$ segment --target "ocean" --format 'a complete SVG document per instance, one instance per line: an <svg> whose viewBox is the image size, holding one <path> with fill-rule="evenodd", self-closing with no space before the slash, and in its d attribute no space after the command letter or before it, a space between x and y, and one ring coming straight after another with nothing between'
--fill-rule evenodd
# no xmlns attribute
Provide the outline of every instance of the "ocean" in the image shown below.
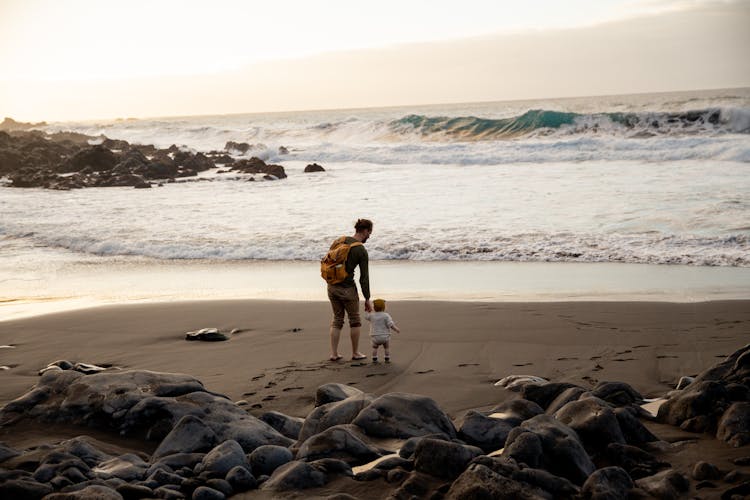
<svg viewBox="0 0 750 500"><path fill-rule="evenodd" d="M168 266L211 265L253 266L294 261L313 269L333 238L351 232L357 217L372 218L375 232L367 245L374 267L426 263L554 263L646 265L657 269L677 265L699 268L730 268L750 288L750 92L746 89L581 98L341 110L50 123L45 131L72 131L164 147L173 144L196 151L222 150L228 141L252 144L245 157L256 156L286 168L287 180L247 182L249 175L207 171L198 176L204 181L172 183L146 191L129 188L92 188L68 191L0 187L0 301L42 300L55 279L64 281L66 270L101 266L155 264ZM306 164L321 164L326 172L303 173ZM64 285L55 296L66 294Z"/></svg>

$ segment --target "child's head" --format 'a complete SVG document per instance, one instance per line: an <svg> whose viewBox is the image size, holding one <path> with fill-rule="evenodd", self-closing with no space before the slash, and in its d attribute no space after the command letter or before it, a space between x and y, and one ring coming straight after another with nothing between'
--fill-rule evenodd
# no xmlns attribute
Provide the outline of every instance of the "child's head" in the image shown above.
<svg viewBox="0 0 750 500"><path fill-rule="evenodd" d="M380 312L385 310L385 305L386 301L383 299L378 298L373 301L374 310L377 312Z"/></svg>

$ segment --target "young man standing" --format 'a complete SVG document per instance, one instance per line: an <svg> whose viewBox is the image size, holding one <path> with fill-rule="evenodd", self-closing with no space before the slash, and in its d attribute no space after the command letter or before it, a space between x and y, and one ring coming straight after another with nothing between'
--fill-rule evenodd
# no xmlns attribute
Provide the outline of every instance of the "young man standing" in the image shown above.
<svg viewBox="0 0 750 500"><path fill-rule="evenodd" d="M372 312L370 297L368 261L368 254L364 244L371 235L373 228L373 222L367 219L358 219L354 227L356 233L344 241L348 244L358 242L362 245L351 246L345 265L347 276L342 282L328 286L327 292L333 311L333 318L330 331L331 343L331 355L330 360L337 361L343 357L338 354L338 346L345 315L348 315L352 348L352 360L366 359L366 355L358 351L358 347L361 328L361 322L359 310L359 297L354 278L354 270L359 265L359 281L365 300L365 311Z"/></svg>

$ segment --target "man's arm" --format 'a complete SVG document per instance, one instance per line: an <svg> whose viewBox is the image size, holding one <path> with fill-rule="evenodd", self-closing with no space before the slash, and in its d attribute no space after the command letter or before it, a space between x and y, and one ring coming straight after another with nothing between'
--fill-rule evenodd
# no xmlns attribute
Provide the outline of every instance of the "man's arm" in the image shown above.
<svg viewBox="0 0 750 500"><path fill-rule="evenodd" d="M369 257L367 251L362 247L362 252L359 264L360 275L359 280L362 293L365 299L365 311L370 312L372 311L372 305L370 301L369 272Z"/></svg>

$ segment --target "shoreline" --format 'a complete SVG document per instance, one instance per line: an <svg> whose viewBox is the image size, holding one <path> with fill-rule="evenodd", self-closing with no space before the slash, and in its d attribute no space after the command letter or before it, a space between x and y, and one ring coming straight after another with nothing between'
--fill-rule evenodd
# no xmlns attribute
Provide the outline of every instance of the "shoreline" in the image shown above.
<svg viewBox="0 0 750 500"><path fill-rule="evenodd" d="M612 301L693 303L720 300L750 300L750 268L609 263L531 262L391 261L371 261L371 288L374 297L405 301L504 302ZM317 261L167 261L145 258L106 258L48 261L48 265L36 267L9 262L0 268L9 277L0 283L0 322L83 308L124 304L168 303L189 300L261 300L326 301L325 283L319 277Z"/></svg>

